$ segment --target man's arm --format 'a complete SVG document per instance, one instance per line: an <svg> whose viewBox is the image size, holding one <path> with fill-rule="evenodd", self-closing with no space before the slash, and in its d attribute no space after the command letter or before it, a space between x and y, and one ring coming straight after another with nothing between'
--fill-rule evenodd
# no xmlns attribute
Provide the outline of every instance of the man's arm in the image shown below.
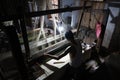
<svg viewBox="0 0 120 80"><path fill-rule="evenodd" d="M71 49L70 50L71 46L69 46L63 51L65 52L63 52L59 55L58 56L49 54L44 54L44 55L54 59L58 59L57 60L63 57L69 53Z"/></svg>

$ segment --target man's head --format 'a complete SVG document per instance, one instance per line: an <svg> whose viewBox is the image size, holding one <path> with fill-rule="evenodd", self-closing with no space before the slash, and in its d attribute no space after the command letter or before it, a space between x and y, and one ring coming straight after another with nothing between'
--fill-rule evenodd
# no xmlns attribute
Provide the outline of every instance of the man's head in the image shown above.
<svg viewBox="0 0 120 80"><path fill-rule="evenodd" d="M72 31L68 30L70 31L68 31L65 33L65 37L67 40L72 42L73 40L74 42L74 33L73 35Z"/></svg>

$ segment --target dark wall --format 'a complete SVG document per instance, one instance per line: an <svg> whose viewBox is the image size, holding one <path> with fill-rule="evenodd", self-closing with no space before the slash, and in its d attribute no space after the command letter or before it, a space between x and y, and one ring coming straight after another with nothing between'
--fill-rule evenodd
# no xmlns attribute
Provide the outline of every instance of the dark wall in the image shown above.
<svg viewBox="0 0 120 80"><path fill-rule="evenodd" d="M0 15L4 16L5 15L11 15L19 13L21 10L25 8L26 7L22 5L26 5L25 4L27 0L0 0Z"/></svg>
<svg viewBox="0 0 120 80"><path fill-rule="evenodd" d="M119 4L120 6L120 3L110 3L109 2L108 7L110 11L108 20L105 33L104 38L102 45L103 46L107 48L111 51L113 52L116 51L120 50L120 7L116 5L118 5Z"/></svg>
<svg viewBox="0 0 120 80"><path fill-rule="evenodd" d="M115 27L112 37L109 48L111 49L109 50L116 51L120 50L120 12L119 10L119 15L117 17L113 18L112 23L115 23Z"/></svg>

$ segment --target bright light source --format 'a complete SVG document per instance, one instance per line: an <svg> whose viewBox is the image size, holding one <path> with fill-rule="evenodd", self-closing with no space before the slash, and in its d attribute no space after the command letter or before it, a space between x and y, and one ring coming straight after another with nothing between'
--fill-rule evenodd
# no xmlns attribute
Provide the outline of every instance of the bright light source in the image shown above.
<svg viewBox="0 0 120 80"><path fill-rule="evenodd" d="M58 28L60 32L63 32L64 30L65 29L61 26L58 27Z"/></svg>

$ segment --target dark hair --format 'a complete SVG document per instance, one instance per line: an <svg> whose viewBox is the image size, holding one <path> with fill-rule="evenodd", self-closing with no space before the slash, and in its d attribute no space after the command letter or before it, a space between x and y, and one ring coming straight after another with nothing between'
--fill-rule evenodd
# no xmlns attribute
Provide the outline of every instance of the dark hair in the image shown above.
<svg viewBox="0 0 120 80"><path fill-rule="evenodd" d="M73 35L72 30L71 32L70 30L65 33L65 38L68 40L74 39L74 33Z"/></svg>

